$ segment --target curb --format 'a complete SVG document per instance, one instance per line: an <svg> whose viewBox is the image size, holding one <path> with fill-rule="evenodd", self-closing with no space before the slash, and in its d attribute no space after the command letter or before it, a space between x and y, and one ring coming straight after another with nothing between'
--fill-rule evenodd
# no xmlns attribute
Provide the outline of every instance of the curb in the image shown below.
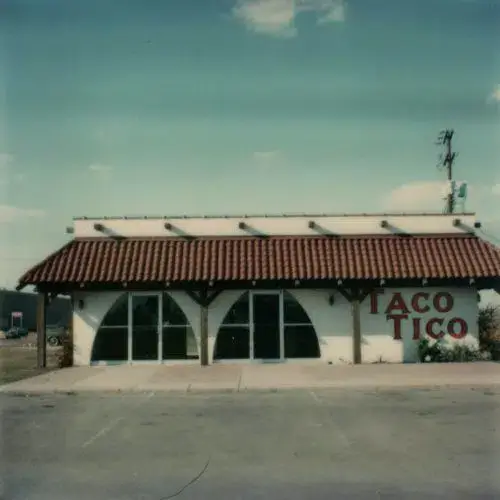
<svg viewBox="0 0 500 500"><path fill-rule="evenodd" d="M310 390L330 390L345 391L345 390L382 392L387 391L400 391L400 389L433 391L447 389L466 389L470 390L493 389L498 390L500 396L500 382L486 381L466 384L462 383L424 384L411 384L389 385L379 384L312 386L253 387L227 388L220 387L216 388L205 387L199 388L186 387L182 388L137 387L124 389L116 388L107 388L99 389L91 388L69 389L17 389L4 386L0 387L0 393L15 397L51 395L87 395L91 394L108 395L164 394L189 394L196 395L210 393L223 393L227 394L248 393L271 393Z"/></svg>

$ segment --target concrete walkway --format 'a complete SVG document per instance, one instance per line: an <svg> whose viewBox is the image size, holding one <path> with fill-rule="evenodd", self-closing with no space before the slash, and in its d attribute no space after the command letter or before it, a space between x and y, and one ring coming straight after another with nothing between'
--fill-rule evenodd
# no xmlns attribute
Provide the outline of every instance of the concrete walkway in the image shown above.
<svg viewBox="0 0 500 500"><path fill-rule="evenodd" d="M346 366L312 365L308 364L248 365L227 364L204 367L197 365L172 366L156 365L85 367L68 368L1 386L0 393L38 393L104 391L151 391L155 392L170 391L190 392L211 390L240 391L259 389L314 388L380 388L403 387L488 386L500 385L500 363L481 362L458 364L382 364Z"/></svg>

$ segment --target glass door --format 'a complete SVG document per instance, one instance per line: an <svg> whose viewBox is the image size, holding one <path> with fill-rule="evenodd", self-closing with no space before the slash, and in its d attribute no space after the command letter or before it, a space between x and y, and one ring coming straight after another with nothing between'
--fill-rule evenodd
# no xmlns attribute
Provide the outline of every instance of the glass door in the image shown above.
<svg viewBox="0 0 500 500"><path fill-rule="evenodd" d="M159 361L159 349L161 320L160 316L161 310L161 295L150 293L134 293L130 295L130 302L129 313L131 316L129 323L131 327L129 335L129 345L130 359L132 362L141 361Z"/></svg>
<svg viewBox="0 0 500 500"><path fill-rule="evenodd" d="M282 359L283 353L282 333L281 294L278 290L277 292L252 292L251 323L251 353L253 359L268 360L278 360Z"/></svg>

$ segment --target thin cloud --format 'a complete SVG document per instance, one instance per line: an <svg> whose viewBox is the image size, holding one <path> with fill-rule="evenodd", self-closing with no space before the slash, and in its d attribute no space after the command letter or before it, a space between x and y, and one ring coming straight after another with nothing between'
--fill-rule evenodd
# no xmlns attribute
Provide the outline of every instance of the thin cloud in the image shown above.
<svg viewBox="0 0 500 500"><path fill-rule="evenodd" d="M0 223L9 223L19 219L32 218L41 218L46 215L45 211L38 209L30 209L22 208L10 205L0 205Z"/></svg>
<svg viewBox="0 0 500 500"><path fill-rule="evenodd" d="M0 153L0 168L4 168L9 166L12 162L14 158L13 155L5 153Z"/></svg>
<svg viewBox="0 0 500 500"><path fill-rule="evenodd" d="M88 166L89 170L93 172L102 173L109 173L112 171L112 167L109 165L102 164L98 163L95 163Z"/></svg>
<svg viewBox="0 0 500 500"><path fill-rule="evenodd" d="M294 37L298 32L294 24L297 15L303 12L316 12L318 24L346 21L346 0L238 0L232 11L233 16L239 21L246 25L248 29L258 33L281 37Z"/></svg>
<svg viewBox="0 0 500 500"><path fill-rule="evenodd" d="M441 212L445 207L447 191L447 185L446 181L418 181L405 184L395 188L391 191L381 200L384 210L402 212ZM475 211L487 213L491 212L498 203L495 195L500 196L500 184L492 185L483 184L479 185L472 185L467 183L467 199L459 203L459 208L470 208Z"/></svg>
<svg viewBox="0 0 500 500"><path fill-rule="evenodd" d="M496 86L491 93L488 98L488 101L491 102L496 103L500 103L500 84L497 84Z"/></svg>
<svg viewBox="0 0 500 500"><path fill-rule="evenodd" d="M445 182L422 181L409 183L398 187L390 192L388 196L384 201L384 205L385 209L393 211L435 211L444 208L444 192Z"/></svg>
<svg viewBox="0 0 500 500"><path fill-rule="evenodd" d="M112 176L113 170L112 166L104 164L98 163L94 163L88 166L90 173L90 175L96 179L100 180L101 182L105 182L110 180Z"/></svg>
<svg viewBox="0 0 500 500"><path fill-rule="evenodd" d="M12 176L12 165L14 160L14 156L10 154L6 153L0 153L0 186L8 185L12 181L19 183L23 181L25 176L21 173L18 173Z"/></svg>
<svg viewBox="0 0 500 500"><path fill-rule="evenodd" d="M257 151L253 153L254 158L258 160L271 160L276 159L282 156L282 155L281 151L277 150L273 150L271 151Z"/></svg>
<svg viewBox="0 0 500 500"><path fill-rule="evenodd" d="M253 157L257 165L268 167L272 166L276 166L282 164L285 157L283 152L279 150L272 150L268 151L257 151L253 153Z"/></svg>

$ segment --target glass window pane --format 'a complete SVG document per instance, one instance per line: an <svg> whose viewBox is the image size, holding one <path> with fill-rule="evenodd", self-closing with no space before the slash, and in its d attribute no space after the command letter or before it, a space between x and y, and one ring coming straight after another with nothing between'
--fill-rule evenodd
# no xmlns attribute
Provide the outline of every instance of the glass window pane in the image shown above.
<svg viewBox="0 0 500 500"><path fill-rule="evenodd" d="M167 293L163 293L163 298L162 317L164 326L171 325L188 325L188 321L184 313L172 297Z"/></svg>
<svg viewBox="0 0 500 500"><path fill-rule="evenodd" d="M248 327L240 327L222 326L219 330L217 337L215 346L214 359L248 359L250 356L249 341L250 336Z"/></svg>
<svg viewBox="0 0 500 500"><path fill-rule="evenodd" d="M96 335L93 346L91 358L91 361L128 361L128 327L100 327Z"/></svg>
<svg viewBox="0 0 500 500"><path fill-rule="evenodd" d="M117 300L113 305L104 318L100 326L128 326L128 294L124 292Z"/></svg>
<svg viewBox="0 0 500 500"><path fill-rule="evenodd" d="M159 340L158 333L159 295L132 295L132 360L158 360L158 344Z"/></svg>
<svg viewBox="0 0 500 500"><path fill-rule="evenodd" d="M258 294L253 296L253 310L254 332L253 338L254 344L254 355L256 359L278 359L280 356L280 295L274 294Z"/></svg>
<svg viewBox="0 0 500 500"><path fill-rule="evenodd" d="M295 323L310 324L311 322L309 317L303 308L299 303L290 293L285 291L284 294L284 323Z"/></svg>
<svg viewBox="0 0 500 500"><path fill-rule="evenodd" d="M314 329L312 325L305 325L303 326L285 326L284 332L285 342L285 358L316 358L320 357L320 352L318 340Z"/></svg>
<svg viewBox="0 0 500 500"><path fill-rule="evenodd" d="M245 292L233 305L229 311L226 315L222 323L223 325L240 324L249 324L249 293Z"/></svg>
<svg viewBox="0 0 500 500"><path fill-rule="evenodd" d="M196 340L191 327L187 326L183 327L164 327L162 330L162 340L163 344L162 349L162 355L164 360L197 359L199 358Z"/></svg>

